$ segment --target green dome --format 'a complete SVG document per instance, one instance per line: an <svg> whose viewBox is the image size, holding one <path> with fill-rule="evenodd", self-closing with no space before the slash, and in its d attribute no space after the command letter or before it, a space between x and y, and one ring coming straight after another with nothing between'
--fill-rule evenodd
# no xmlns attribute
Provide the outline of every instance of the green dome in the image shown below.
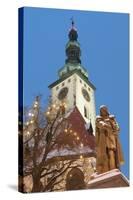
<svg viewBox="0 0 133 200"><path fill-rule="evenodd" d="M85 78L88 78L88 74L86 70L81 64L81 58L80 60L81 54L80 44L77 40L78 38L78 34L76 28L74 26L74 22L72 22L72 28L70 30L68 35L69 39L69 40L66 45L65 51L66 53L66 57L65 64L58 72L59 77L61 78L68 75L74 71L76 70L82 74Z"/></svg>

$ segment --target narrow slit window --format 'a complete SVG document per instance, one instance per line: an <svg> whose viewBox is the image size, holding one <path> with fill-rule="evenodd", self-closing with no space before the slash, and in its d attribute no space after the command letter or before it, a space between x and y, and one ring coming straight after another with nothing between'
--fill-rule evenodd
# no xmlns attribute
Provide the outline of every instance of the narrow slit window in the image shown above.
<svg viewBox="0 0 133 200"><path fill-rule="evenodd" d="M87 110L85 106L84 107L84 115L87 119Z"/></svg>

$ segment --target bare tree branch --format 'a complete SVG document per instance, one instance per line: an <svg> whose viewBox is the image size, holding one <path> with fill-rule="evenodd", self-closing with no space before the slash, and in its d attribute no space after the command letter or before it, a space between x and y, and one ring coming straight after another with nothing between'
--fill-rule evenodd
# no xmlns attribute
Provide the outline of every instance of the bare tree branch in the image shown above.
<svg viewBox="0 0 133 200"><path fill-rule="evenodd" d="M23 141L24 149L24 163L23 172L24 176L27 176L32 175L33 188L32 189L33 192L46 191L52 191L54 190L54 186L60 184L61 181L63 181L63 176L67 171L67 170L72 168L75 167L80 167L80 165L76 164L74 164L75 160L66 161L58 161L53 163L54 167L55 168L49 168L50 165L47 162L47 157L50 152L57 146L59 142L62 143L64 138L60 136L60 138L58 137L62 131L63 133L65 128L69 129L68 130L72 127L64 117L59 110L53 115L51 120L46 118L44 122L44 115L41 114L43 113L40 109L39 102L37 102L37 99L33 105L33 107L32 111L34 111L34 124L33 128L30 133L32 134L28 136L26 136L27 140ZM49 179L47 184L42 188L41 179ZM23 134L27 134L28 131L30 127L30 125L24 127L24 129ZM65 134L66 137L70 135L66 134Z"/></svg>

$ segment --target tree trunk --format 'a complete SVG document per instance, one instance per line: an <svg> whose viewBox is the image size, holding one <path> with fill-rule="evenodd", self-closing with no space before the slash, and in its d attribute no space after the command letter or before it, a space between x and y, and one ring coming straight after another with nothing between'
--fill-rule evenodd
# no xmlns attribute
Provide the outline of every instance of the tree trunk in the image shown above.
<svg viewBox="0 0 133 200"><path fill-rule="evenodd" d="M40 174L39 170L36 169L33 173L32 180L33 178L33 185L32 192L41 192L42 186L42 182L41 184L40 178L41 174Z"/></svg>

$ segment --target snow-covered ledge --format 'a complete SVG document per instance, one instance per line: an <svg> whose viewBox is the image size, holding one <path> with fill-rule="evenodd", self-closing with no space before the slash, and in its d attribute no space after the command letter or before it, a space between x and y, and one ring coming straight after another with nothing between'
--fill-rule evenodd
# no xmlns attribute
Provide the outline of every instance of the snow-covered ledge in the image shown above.
<svg viewBox="0 0 133 200"><path fill-rule="evenodd" d="M127 178L119 171L121 170L115 169L112 170L105 173L101 174L98 175L97 173L93 174L92 178L88 183L88 188L95 189L100 188L104 188L121 187L125 187L129 186L129 182Z"/></svg>

